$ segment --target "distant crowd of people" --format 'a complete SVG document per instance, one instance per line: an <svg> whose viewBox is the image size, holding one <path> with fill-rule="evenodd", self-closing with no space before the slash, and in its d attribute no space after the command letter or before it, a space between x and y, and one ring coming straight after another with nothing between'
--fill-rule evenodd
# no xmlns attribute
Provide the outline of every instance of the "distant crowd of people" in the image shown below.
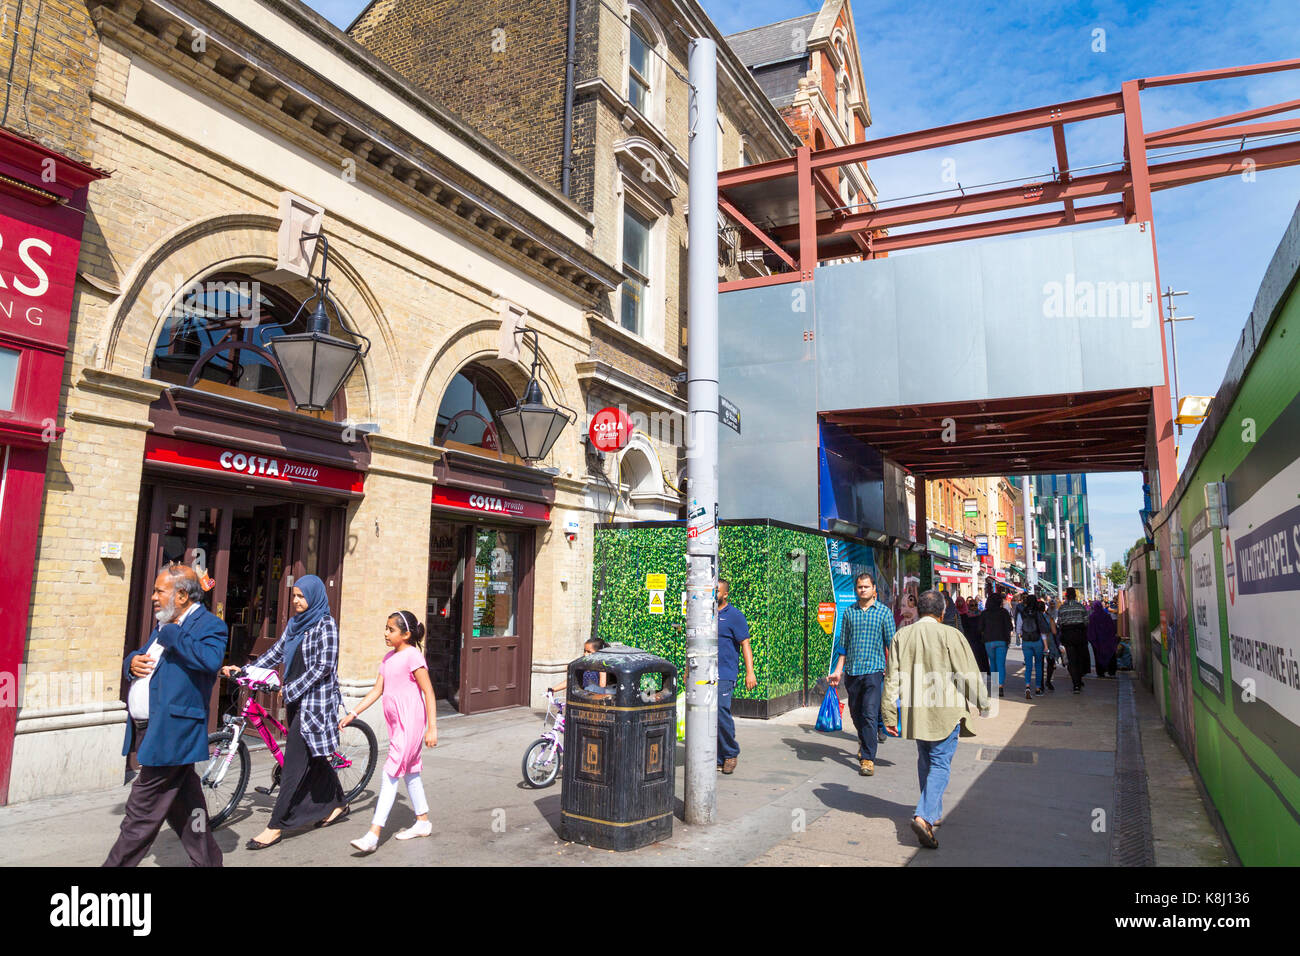
<svg viewBox="0 0 1300 956"><path fill-rule="evenodd" d="M1074 694L1083 692L1085 675L1094 668L1099 678L1114 678L1117 669L1131 669L1131 658L1127 646L1119 641L1116 612L1098 600L1091 601L1091 609L1078 600L1075 588L1067 588L1062 603L1031 593L1011 594L998 588L985 602L958 597L955 602L956 620L951 623L963 631L983 672L997 675L999 696L1005 696L1006 656L1012 644L1023 648L1025 668L1025 695L1027 699L1055 691L1053 677L1058 665L1068 668Z"/></svg>

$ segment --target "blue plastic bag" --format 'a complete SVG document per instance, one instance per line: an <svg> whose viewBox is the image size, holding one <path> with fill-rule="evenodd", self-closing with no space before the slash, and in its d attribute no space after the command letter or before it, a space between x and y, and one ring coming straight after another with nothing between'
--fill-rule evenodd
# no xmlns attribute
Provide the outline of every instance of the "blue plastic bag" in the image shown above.
<svg viewBox="0 0 1300 956"><path fill-rule="evenodd" d="M815 726L818 731L827 732L836 732L842 730L841 712L836 687L828 687L826 695L823 700Z"/></svg>

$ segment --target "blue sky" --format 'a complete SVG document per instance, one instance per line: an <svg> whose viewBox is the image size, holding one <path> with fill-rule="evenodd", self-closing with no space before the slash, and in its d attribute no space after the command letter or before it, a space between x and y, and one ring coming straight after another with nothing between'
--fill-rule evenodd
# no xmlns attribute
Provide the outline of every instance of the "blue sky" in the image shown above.
<svg viewBox="0 0 1300 956"><path fill-rule="evenodd" d="M873 138L1118 90L1124 80L1294 58L1300 53L1300 21L1294 0L1169 0L1149 3L931 0L857 1L853 6L873 123L867 135ZM1178 324L1178 368L1182 394L1215 394L1273 251L1300 198L1300 168L1259 172L1253 183L1234 177L1155 193L1154 202L1161 284L1191 293L1177 300L1180 312L1197 320ZM872 164L871 171L882 200L942 189L942 158L955 159L958 181L974 185L1022 176L1049 175L1054 161L1048 138L1028 136ZM1300 97L1300 71L1152 90L1142 94L1143 124L1148 131ZM1089 476L1093 544L1117 561L1140 535L1141 479L1138 475ZM811 0L750 0L745 4L703 0L703 6L724 34L805 14L821 7ZM1120 160L1121 124L1096 122L1066 131L1072 167ZM364 5L358 0L317 0L310 5L343 29ZM1180 470L1196 433L1188 428L1181 441ZM1095 51L1100 34L1104 30L1104 51Z"/></svg>

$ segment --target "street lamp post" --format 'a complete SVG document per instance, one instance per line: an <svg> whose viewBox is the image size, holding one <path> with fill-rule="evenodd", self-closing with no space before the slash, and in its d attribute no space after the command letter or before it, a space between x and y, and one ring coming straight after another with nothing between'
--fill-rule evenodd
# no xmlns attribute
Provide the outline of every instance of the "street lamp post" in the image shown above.
<svg viewBox="0 0 1300 956"><path fill-rule="evenodd" d="M276 337L269 346L285 382L291 400L296 408L317 411L328 408L341 387L370 348L370 340L359 333L354 333L365 341L365 347L330 335L331 321L327 306L332 308L341 328L343 324L338 308L329 295L328 260L328 239L321 233L304 233L299 240L319 240L323 249L321 272L314 280L316 287L314 293L304 301L292 319L285 323L267 328L281 328L291 325L314 300L315 305L307 321L306 331Z"/></svg>
<svg viewBox="0 0 1300 956"><path fill-rule="evenodd" d="M557 401L558 409L545 405L541 386L538 335L534 329L516 330L515 335L528 338L534 351L529 380L520 399L515 406L497 412L496 416L520 456L526 460L540 460L547 456L565 426L577 420L577 413Z"/></svg>

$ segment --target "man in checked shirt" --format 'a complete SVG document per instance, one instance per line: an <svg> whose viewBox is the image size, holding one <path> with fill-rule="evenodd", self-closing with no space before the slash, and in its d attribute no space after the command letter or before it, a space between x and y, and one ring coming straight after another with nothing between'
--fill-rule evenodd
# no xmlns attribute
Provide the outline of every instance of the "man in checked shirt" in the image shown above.
<svg viewBox="0 0 1300 956"><path fill-rule="evenodd" d="M860 775L868 776L874 775L874 761L878 744L878 723L886 662L886 654L895 633L893 616L889 609L877 601L873 575L863 572L855 578L856 604L845 610L835 651L836 665L828 680L831 686L838 686L847 668L845 684L850 711L859 739Z"/></svg>

